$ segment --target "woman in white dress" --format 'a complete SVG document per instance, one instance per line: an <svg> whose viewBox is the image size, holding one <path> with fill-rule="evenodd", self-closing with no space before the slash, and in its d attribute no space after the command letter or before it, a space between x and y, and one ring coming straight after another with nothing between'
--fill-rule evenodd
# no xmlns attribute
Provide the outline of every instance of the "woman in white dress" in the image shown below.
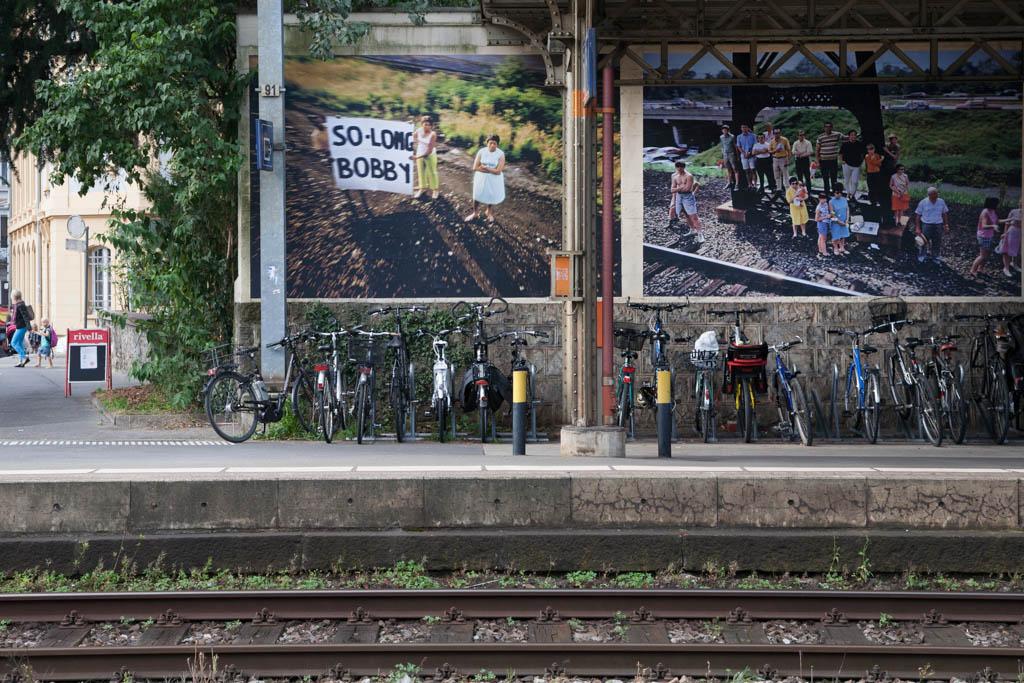
<svg viewBox="0 0 1024 683"><path fill-rule="evenodd" d="M487 222L494 223L493 206L503 202L505 198L505 188L503 172L505 165L505 154L498 148L499 140L498 135L492 135L487 138L485 147L480 149L475 158L473 168L474 172L473 183L473 212L464 218L467 222L475 220L478 216L479 210L478 205L483 204Z"/></svg>

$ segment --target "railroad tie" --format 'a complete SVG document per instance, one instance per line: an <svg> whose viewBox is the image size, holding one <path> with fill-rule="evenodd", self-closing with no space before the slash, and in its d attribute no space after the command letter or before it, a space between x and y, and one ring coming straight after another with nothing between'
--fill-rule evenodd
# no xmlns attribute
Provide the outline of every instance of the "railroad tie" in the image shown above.
<svg viewBox="0 0 1024 683"><path fill-rule="evenodd" d="M77 647L88 634L92 627L88 622L83 619L77 611L71 611L60 623L50 628L37 643L36 647L61 648Z"/></svg>

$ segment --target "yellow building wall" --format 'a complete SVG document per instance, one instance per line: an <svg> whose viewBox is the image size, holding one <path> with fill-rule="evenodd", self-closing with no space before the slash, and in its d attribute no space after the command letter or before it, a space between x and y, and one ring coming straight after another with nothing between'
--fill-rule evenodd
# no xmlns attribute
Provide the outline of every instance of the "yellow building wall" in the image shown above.
<svg viewBox="0 0 1024 683"><path fill-rule="evenodd" d="M97 318L90 303L86 312L86 264L82 252L67 249L67 223L70 216L79 215L89 227L90 251L103 246L110 250L114 266L110 275L112 286L112 309L120 308L124 299L116 272L117 252L110 246L97 239L108 231L107 223L111 215L110 207L123 202L129 208L143 209L145 201L138 187L122 182L111 192L94 186L84 195L79 195L77 182L67 180L58 186L49 182L49 166L38 172L34 156L22 155L14 161L18 174L11 173L11 214L9 226L9 262L11 291L20 290L26 303L31 304L36 314L36 323L47 317L62 337L68 328L81 328L87 316L89 326L96 326Z"/></svg>

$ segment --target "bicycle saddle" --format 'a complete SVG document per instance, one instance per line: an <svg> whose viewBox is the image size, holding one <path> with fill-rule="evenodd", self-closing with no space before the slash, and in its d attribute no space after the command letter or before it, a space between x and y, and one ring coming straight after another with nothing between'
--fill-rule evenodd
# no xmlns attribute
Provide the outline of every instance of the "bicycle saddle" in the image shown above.
<svg viewBox="0 0 1024 683"><path fill-rule="evenodd" d="M879 350L875 347L867 345L862 345L860 348L861 353L864 355L875 353Z"/></svg>

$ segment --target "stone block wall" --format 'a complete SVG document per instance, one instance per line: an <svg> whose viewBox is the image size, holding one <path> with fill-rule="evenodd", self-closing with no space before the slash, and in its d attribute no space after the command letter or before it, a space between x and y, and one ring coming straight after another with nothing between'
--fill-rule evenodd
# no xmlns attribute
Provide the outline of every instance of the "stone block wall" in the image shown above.
<svg viewBox="0 0 1024 683"><path fill-rule="evenodd" d="M762 308L766 311L746 317L744 331L752 341L778 343L799 336L805 342L790 351L789 366L798 368L806 391L816 390L827 407L833 363L844 373L849 354L849 340L826 335L827 328L863 329L871 325L867 300L797 300L782 301L693 303L685 309L664 315L665 323L674 336L685 335L695 338L708 329L716 330L723 345L731 321L707 313L713 309ZM537 369L537 395L545 402L540 412L541 423L550 427L562 423L563 352L564 334L561 303L512 303L506 315L489 320L488 329L495 332L517 328L534 328L549 332L550 340L530 346L528 356ZM908 315L920 324L904 330L903 335L927 336L945 334L961 334L961 362L967 364L971 337L980 326L957 322L954 316L964 313L1024 313L1024 302L995 300L967 302L909 302ZM676 393L679 436L692 437L693 403L690 397L694 373L686 358L693 344L670 344L670 359L676 371ZM236 304L235 335L240 344L259 342L259 303ZM617 303L615 309L615 322L645 324L650 315ZM305 316L309 303L290 302L288 312L290 330L307 327ZM766 397L759 397L759 420L763 435L778 419ZM873 335L870 342L880 350L869 358L872 364L883 365L883 353L892 343L888 335ZM491 348L491 359L502 369L510 366L508 345L498 344ZM637 365L641 381L653 378L649 352L645 346ZM732 395L719 400L720 421L734 421ZM351 308L369 310L378 304L332 303L328 306L340 316ZM653 430L653 414L641 410L638 427ZM894 429L894 417L887 410L883 416L883 428ZM883 399L888 391L883 368ZM616 349L616 367L622 362ZM438 303L438 307L450 307L451 303ZM501 420L508 419L503 408Z"/></svg>
<svg viewBox="0 0 1024 683"><path fill-rule="evenodd" d="M128 313L126 326L110 325L112 356L112 367L114 371L126 373L130 370L134 362L144 360L148 354L148 343L146 337L138 327L137 322L146 318L145 314L135 313Z"/></svg>

